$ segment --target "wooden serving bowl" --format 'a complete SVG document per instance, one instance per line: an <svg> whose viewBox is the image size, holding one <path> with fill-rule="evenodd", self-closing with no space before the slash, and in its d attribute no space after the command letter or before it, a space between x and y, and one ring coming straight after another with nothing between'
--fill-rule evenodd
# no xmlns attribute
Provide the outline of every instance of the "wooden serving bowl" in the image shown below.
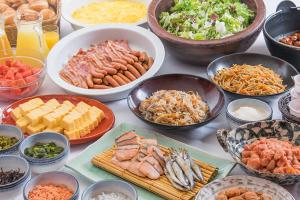
<svg viewBox="0 0 300 200"><path fill-rule="evenodd" d="M262 29L266 13L265 6L263 0L243 0L241 1L248 5L251 10L255 11L256 16L252 23L244 30L231 36L222 39L212 40L194 40L182 38L168 32L160 26L158 19L161 12L169 11L173 4L174 4L173 0L153 0L150 5L148 9L148 23L150 28L164 43L177 58L183 60L187 62L200 64L200 66L205 66L212 61L218 57L237 52L243 52L247 50L255 41L259 34Z"/></svg>
<svg viewBox="0 0 300 200"><path fill-rule="evenodd" d="M133 89L129 95L127 99L130 110L138 117L145 122L151 125L161 129L168 130L184 130L196 128L205 125L214 119L220 114L225 103L225 98L224 94L221 89L212 82L204 78L192 75L182 74L167 74L150 78L144 81ZM210 113L205 121L198 123L190 125L180 126L176 126L163 124L159 124L149 120L145 119L139 110L139 106L142 101L149 97L155 92L160 90L178 90L186 92L192 91L198 93L207 104L208 104Z"/></svg>

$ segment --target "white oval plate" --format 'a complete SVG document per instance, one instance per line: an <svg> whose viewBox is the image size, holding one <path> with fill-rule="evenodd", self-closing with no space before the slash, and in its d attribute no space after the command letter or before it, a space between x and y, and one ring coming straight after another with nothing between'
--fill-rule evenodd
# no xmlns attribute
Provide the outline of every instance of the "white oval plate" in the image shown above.
<svg viewBox="0 0 300 200"><path fill-rule="evenodd" d="M97 26L81 29L69 34L57 43L50 52L47 58L47 72L50 78L60 87L72 93L90 96L96 96L103 101L110 101L125 98L133 87L144 80L153 76L158 72L163 63L165 55L165 50L162 43L158 37L148 30L137 26L127 25L100 25ZM63 66L73 55L77 53L80 48L87 49L92 44L98 43L107 40L121 40L119 39L128 40L129 46L133 49L147 52L150 56L154 58L154 62L152 66L144 75L132 82L116 88L100 90L101 89L86 89L75 86L64 81L59 75L59 73Z"/></svg>
<svg viewBox="0 0 300 200"><path fill-rule="evenodd" d="M201 189L197 195L195 199L196 200L215 200L216 195L221 191L233 187L242 187L250 189L257 192L262 192L271 196L273 200L295 200L291 194L285 189L278 185L270 181L263 179L250 176L241 175L237 175L235 176L230 176L220 179L214 181L210 183Z"/></svg>
<svg viewBox="0 0 300 200"><path fill-rule="evenodd" d="M94 25L82 23L76 20L72 17L73 12L77 9L90 3L95 2L99 2L106 1L108 0L69 0L69 1L64 3L62 6L62 17L72 25L73 29L77 30L78 29L86 27L97 26L95 25ZM129 25L141 25L147 22L147 13L144 18L137 22ZM148 10L149 5L151 2L151 0L135 0L138 2L144 3Z"/></svg>

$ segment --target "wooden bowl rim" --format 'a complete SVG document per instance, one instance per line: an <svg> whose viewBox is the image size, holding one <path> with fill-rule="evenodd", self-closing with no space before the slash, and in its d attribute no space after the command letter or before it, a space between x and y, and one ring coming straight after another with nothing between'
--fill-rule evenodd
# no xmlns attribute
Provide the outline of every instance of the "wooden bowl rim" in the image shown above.
<svg viewBox="0 0 300 200"><path fill-rule="evenodd" d="M167 0L153 0L149 6L148 11L148 22L149 26L154 33L161 38L168 41L173 43L184 44L194 46L202 45L203 46L221 46L242 40L260 30L263 26L266 15L266 9L263 0L248 0L251 2L255 3L256 9L256 15L254 20L246 29L231 36L220 39L208 40L195 40L182 38L175 35L166 31L165 29L161 27L157 19L155 14L157 8L160 3Z"/></svg>

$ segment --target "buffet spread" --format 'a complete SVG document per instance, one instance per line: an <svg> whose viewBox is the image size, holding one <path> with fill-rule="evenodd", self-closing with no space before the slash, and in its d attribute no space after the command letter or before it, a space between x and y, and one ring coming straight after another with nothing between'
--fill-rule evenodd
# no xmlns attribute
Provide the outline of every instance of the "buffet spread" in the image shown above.
<svg viewBox="0 0 300 200"><path fill-rule="evenodd" d="M25 200L137 200L158 199L181 200L294 200L298 198L282 187L300 182L300 102L299 23L293 23L300 15L299 9L294 9L297 5L290 1L281 1L276 12L266 17L266 3L262 0L236 0L104 0L61 2L57 0L2 0L0 4L0 101L8 105L1 108L0 141L0 198L9 198L21 194ZM225 159L165 136L177 132L184 134L213 123L221 114L225 114L229 127L214 128L215 138L226 153L231 156L232 160ZM166 52L183 63L206 69L208 79L199 74L179 73L156 75L169 60L165 58ZM139 119L139 124L131 125L124 117L121 124L114 124L120 114L109 107L109 101L119 101L127 98L128 109ZM255 41L262 30L266 44L272 56L245 52ZM37 95L44 82L46 76L58 87L71 94L54 94L47 90L48 95ZM60 39L60 17L71 24L74 31ZM73 173L83 176L95 183L83 190ZM272 101L277 101L283 118L273 119ZM249 175L228 176L236 164ZM70 160L72 149L90 143L87 147ZM141 128L143 124L157 131ZM66 168L74 172L68 174ZM143 28L148 25L150 30Z"/></svg>

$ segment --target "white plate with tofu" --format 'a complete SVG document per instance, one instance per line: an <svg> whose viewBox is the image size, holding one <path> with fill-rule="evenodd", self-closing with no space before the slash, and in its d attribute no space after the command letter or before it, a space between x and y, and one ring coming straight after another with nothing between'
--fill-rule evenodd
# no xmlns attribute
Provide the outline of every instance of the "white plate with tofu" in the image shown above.
<svg viewBox="0 0 300 200"><path fill-rule="evenodd" d="M79 96L67 95L43 95L23 99L16 102L3 109L3 114L2 123L15 125L21 129L25 135L30 135L45 131L57 132L63 134L69 138L71 145L80 144L95 140L100 137L113 127L115 120L112 110L97 100L87 98Z"/></svg>

